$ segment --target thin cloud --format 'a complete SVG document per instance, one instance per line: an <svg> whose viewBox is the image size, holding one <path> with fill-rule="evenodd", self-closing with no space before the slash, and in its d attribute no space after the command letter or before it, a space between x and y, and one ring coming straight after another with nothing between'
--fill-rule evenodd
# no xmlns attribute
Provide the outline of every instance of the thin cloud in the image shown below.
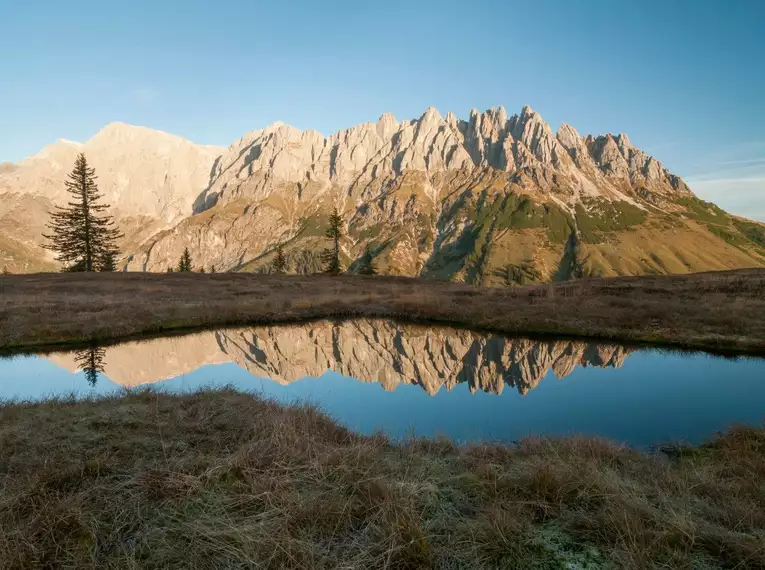
<svg viewBox="0 0 765 570"><path fill-rule="evenodd" d="M726 211L752 219L765 221L765 175L711 179L703 180L686 180L690 187L699 197L715 202Z"/></svg>
<svg viewBox="0 0 765 570"><path fill-rule="evenodd" d="M722 165L731 164L765 164L765 156L760 158L755 158L751 159L739 160L725 161L717 163Z"/></svg>
<svg viewBox="0 0 765 570"><path fill-rule="evenodd" d="M688 179L687 181L689 185L698 186L706 186L711 187L725 185L754 185L761 184L765 185L765 176L759 176L755 177L722 178L704 179Z"/></svg>
<svg viewBox="0 0 765 570"><path fill-rule="evenodd" d="M732 160L707 163L703 165L708 168L715 167L714 170L698 172L684 176L689 180L694 180L698 182L706 180L715 180L720 179L729 180L738 178L745 179L765 175L765 157L760 157Z"/></svg>
<svg viewBox="0 0 765 570"><path fill-rule="evenodd" d="M140 104L145 105L151 104L155 102L159 99L159 93L155 90L151 88L145 87L133 89L130 93L130 97L136 102Z"/></svg>
<svg viewBox="0 0 765 570"><path fill-rule="evenodd" d="M687 140L679 140L661 143L654 145L647 146L647 147L641 150L650 155L655 155L658 151L662 151L667 149L676 147L684 144L688 141Z"/></svg>

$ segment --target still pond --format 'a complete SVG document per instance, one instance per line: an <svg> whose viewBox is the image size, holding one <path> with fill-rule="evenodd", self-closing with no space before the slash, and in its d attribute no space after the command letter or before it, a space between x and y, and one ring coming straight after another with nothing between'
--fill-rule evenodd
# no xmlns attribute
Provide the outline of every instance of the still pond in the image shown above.
<svg viewBox="0 0 765 570"><path fill-rule="evenodd" d="M0 399L36 399L73 394L78 397L107 394L146 385L176 393L226 385L284 402L311 402L351 429L364 433L381 431L393 437L444 435L459 441L512 441L528 435L557 435L580 434L605 437L643 448L671 442L698 443L735 424L761 425L765 419L765 358L724 358L703 353L683 353L576 340L529 340L463 330L406 325L386 320L356 320L220 330L100 347L95 346L68 353L10 356L0 359Z"/></svg>

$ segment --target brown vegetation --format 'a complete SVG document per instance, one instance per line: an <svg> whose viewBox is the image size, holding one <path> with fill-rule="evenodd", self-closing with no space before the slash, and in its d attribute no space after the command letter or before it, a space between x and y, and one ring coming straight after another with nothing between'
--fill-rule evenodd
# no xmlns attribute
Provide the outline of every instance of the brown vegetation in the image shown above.
<svg viewBox="0 0 765 570"><path fill-rule="evenodd" d="M765 270L742 270L685 275L592 279L520 288L482 288L462 284L398 277L258 275L244 274L162 274L140 273L0 275L0 348L10 349L46 344L104 341L189 328L296 321L324 318L377 317L447 324L521 335L547 334L577 336L723 350L765 351Z"/></svg>
<svg viewBox="0 0 765 570"><path fill-rule="evenodd" d="M229 390L171 396L145 390L93 401L56 400L40 403L7 403L0 405L0 567L5 568L525 568L563 568L566 561L580 568L764 568L765 560L765 429L737 428L700 447L677 449L671 456L648 455L598 439L527 439L512 447L493 445L458 446L446 440L413 440L397 443L383 437L356 436L312 408L285 407Z"/></svg>

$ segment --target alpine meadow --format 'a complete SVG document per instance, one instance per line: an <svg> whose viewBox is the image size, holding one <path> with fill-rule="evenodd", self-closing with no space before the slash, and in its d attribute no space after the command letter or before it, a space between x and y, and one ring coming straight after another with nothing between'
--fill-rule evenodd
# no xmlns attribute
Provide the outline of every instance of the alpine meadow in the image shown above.
<svg viewBox="0 0 765 570"><path fill-rule="evenodd" d="M750 0L535 1L381 0L374 2L210 2L8 0L2 5L0 120L0 569L369 570L765 570L765 41L765 2Z"/></svg>

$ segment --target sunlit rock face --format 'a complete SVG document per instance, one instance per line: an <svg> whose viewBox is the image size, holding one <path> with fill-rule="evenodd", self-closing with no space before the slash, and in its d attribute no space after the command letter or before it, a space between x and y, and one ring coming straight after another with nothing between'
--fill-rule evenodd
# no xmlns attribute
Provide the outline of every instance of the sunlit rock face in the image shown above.
<svg viewBox="0 0 765 570"><path fill-rule="evenodd" d="M253 375L287 384L306 377L318 377L330 370L363 382L378 382L385 390L393 390L401 384L418 385L432 395L443 388L450 389L460 383L467 383L471 390L500 394L507 385L523 394L536 387L551 370L558 379L567 376L578 366L620 367L629 352L622 346L565 341L534 341L448 328L432 328L399 324L392 321L363 319L338 323L327 322L206 332L185 336L130 343L107 348L104 357L103 373L114 382L129 387L155 382L189 373L203 366L233 362ZM49 356L51 360L71 370L79 369L74 354Z"/></svg>
<svg viewBox="0 0 765 570"><path fill-rule="evenodd" d="M51 210L70 201L65 182L79 153L84 153L91 167L95 168L99 190L125 237L120 243L125 259L149 237L173 227L181 220L191 215L196 198L208 186L214 161L223 152L221 148L196 144L175 135L122 123L113 123L106 126L84 144L61 139L15 165L0 165L0 225L0 260L5 253L10 269L21 272L43 269L57 269L52 252L43 249L45 226ZM3 244L3 236L11 243Z"/></svg>
<svg viewBox="0 0 765 570"><path fill-rule="evenodd" d="M375 122L364 123L327 136L312 130L303 131L279 122L246 134L227 148L198 145L166 133L119 123L111 123L84 144L61 140L20 163L0 165L0 261L16 272L57 268L50 253L40 247L49 210L66 199L64 182L77 154L83 151L97 171L100 187L122 230L120 266L132 271L164 271L176 265L181 254L188 247L195 269L266 271L276 246L282 244L290 272L306 273L317 270L328 214L337 207L343 220L342 264L353 271L368 245L379 272L495 285L514 284L522 272L525 281L547 281L567 276L560 271L571 235L581 236L579 262L585 275L672 273L765 265L765 250L757 243L757 228L741 231L732 218L721 213L722 229L706 227L713 207L699 202L682 180L663 167L659 161L633 146L626 134L582 135L565 123L555 132L530 106L511 116L501 107L480 112L472 109L466 120L429 108L418 118L403 121L386 112Z"/></svg>

